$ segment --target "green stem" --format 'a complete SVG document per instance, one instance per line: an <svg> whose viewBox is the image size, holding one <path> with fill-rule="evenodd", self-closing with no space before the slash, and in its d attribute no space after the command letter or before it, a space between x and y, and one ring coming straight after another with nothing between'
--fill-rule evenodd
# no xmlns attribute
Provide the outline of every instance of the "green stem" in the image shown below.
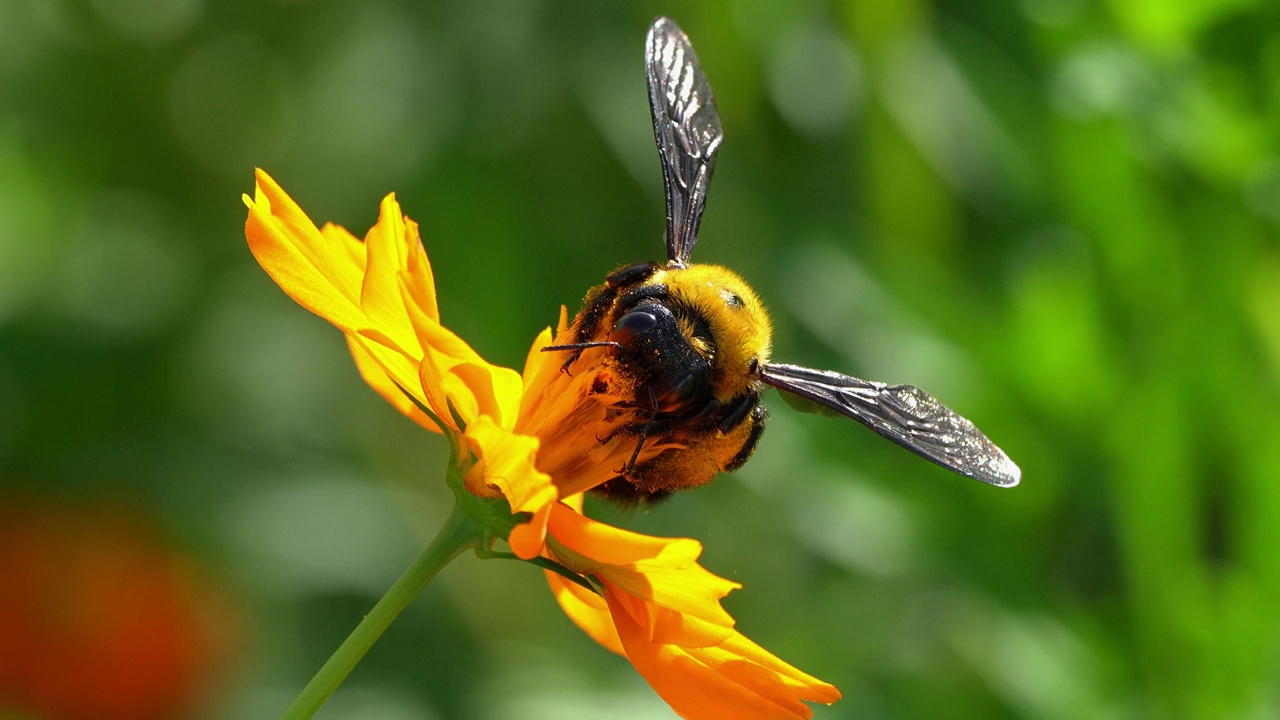
<svg viewBox="0 0 1280 720"><path fill-rule="evenodd" d="M416 594L447 564L468 548L476 547L482 539L482 530L459 503L433 541L391 587L327 661L282 715L280 720L304 720L312 717L345 679L396 617L400 614Z"/></svg>

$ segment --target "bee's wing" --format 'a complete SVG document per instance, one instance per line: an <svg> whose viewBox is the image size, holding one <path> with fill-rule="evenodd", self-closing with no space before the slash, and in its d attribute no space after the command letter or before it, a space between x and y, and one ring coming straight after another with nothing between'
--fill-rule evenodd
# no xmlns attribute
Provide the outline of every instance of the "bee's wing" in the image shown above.
<svg viewBox="0 0 1280 720"><path fill-rule="evenodd" d="M1010 487L1019 484L1021 472L1008 456L970 422L916 387L907 385L890 386L837 373L784 364L767 364L760 369L760 376L763 381L783 391L797 395L860 421L881 435L928 459L965 476L1001 487Z"/></svg>
<svg viewBox="0 0 1280 720"><path fill-rule="evenodd" d="M717 152L723 139L723 131L710 86L687 37L673 20L660 16L651 24L646 43L646 68L653 125L664 177L667 218L667 255L670 263L679 266L686 264L695 243Z"/></svg>

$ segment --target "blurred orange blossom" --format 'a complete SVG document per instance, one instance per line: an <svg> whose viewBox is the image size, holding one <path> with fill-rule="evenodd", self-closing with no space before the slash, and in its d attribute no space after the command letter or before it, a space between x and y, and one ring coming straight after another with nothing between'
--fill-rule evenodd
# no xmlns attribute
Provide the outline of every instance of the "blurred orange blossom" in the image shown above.
<svg viewBox="0 0 1280 720"><path fill-rule="evenodd" d="M0 717L37 717L51 720L161 718L186 716L209 687L240 633L231 607L192 560L166 542L147 519L134 509L4 495L0 505Z"/></svg>

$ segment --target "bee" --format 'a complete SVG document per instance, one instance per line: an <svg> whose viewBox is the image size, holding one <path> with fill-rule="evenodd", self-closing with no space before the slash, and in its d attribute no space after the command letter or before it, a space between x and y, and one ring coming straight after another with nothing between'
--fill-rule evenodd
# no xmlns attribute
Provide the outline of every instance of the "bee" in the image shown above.
<svg viewBox="0 0 1280 720"><path fill-rule="evenodd" d="M542 348L570 354L562 367L566 373L584 351L601 347L634 397L617 402L616 409L628 418L617 431L637 439L634 452L616 477L596 489L606 496L626 502L651 501L710 482L717 473L735 471L751 456L765 428L767 413L760 396L768 385L821 412L851 417L907 449L960 474L1003 488L1018 484L1021 470L971 423L916 387L867 381L839 373L771 362L771 322L758 296L744 280L726 267L690 263L716 158L724 136L711 88L686 34L670 18L660 17L648 29L645 59L652 122L663 174L666 210L666 263L642 262L615 269L600 286L590 289L569 329L569 342ZM646 441L669 446L659 454L638 462Z"/></svg>

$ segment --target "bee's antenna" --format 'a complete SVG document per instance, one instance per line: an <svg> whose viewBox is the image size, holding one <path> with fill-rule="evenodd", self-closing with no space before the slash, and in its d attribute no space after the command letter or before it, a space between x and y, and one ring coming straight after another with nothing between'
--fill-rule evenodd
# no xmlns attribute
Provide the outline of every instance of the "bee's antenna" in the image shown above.
<svg viewBox="0 0 1280 720"><path fill-rule="evenodd" d="M613 341L590 341L592 342L575 343L555 345L548 345L541 348L541 352L556 351L581 350L596 347L612 347L616 348L621 347L620 343Z"/></svg>

